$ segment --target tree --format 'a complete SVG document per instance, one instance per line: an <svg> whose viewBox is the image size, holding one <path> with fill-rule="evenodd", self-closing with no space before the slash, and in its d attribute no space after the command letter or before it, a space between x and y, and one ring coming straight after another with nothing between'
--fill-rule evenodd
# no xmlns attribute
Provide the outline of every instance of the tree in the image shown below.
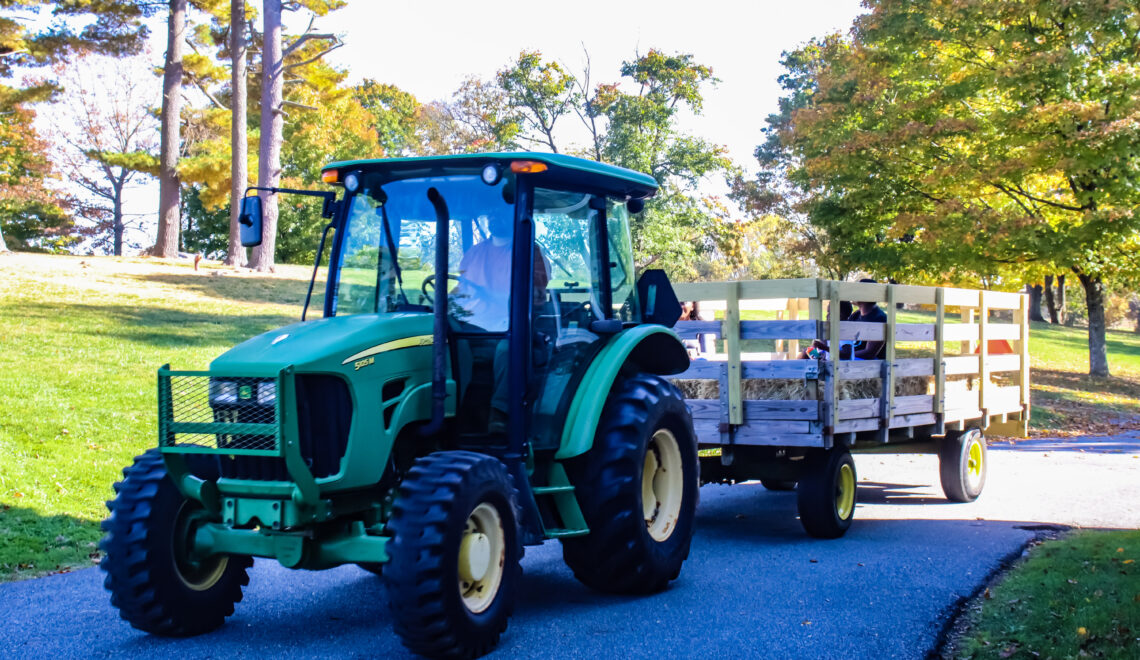
<svg viewBox="0 0 1140 660"><path fill-rule="evenodd" d="M225 264L229 266L245 266L247 259L240 240L240 204L248 182L247 118L247 64L245 0L231 0L230 23L231 95L231 192L230 225Z"/></svg>
<svg viewBox="0 0 1140 660"><path fill-rule="evenodd" d="M158 179L160 183L157 239L153 249L154 256L166 258L174 257L178 254L180 219L180 191L181 183L177 169L181 144L181 118L183 71L182 53L185 39L188 0L169 0L167 43L163 72L163 91L161 111L161 136Z"/></svg>
<svg viewBox="0 0 1140 660"><path fill-rule="evenodd" d="M497 74L497 82L506 93L506 100L518 113L518 121L526 126L521 133L524 139L541 144L557 154L558 150L554 137L554 128L560 118L572 112L580 100L575 78L564 70L562 66L554 62L543 62L538 51L523 51L514 63Z"/></svg>
<svg viewBox="0 0 1140 660"><path fill-rule="evenodd" d="M1104 334L1103 288L1106 278L1126 277L1138 267L1130 254L1140 247L1140 215L1136 211L1140 177L1140 159L1132 147L1140 136L1140 55L1132 10L1122 3L991 3L980 0L933 4L896 0L870 1L870 13L858 19L850 39L831 37L786 55L786 112L769 120L775 145L788 165L788 177L808 197L804 207L813 225L825 229L852 262L884 275L943 281L971 279L1018 289L1032 272L1073 270L1084 285L1089 312L1090 374L1108 376Z"/></svg>
<svg viewBox="0 0 1140 660"><path fill-rule="evenodd" d="M260 109L259 186L274 187L279 184L281 173L281 150L286 102L284 98L284 76L286 72L315 62L343 44L336 35L314 32L312 20L306 31L287 46L282 46L282 10L308 9L316 17L343 6L343 0L302 0L285 4L280 0L265 0L263 8L263 44L261 56L262 90ZM273 271L274 259L277 234L278 206L277 196L262 192L264 220L262 243L253 250L250 265L258 271ZM285 60L295 54L297 58L290 63Z"/></svg>
<svg viewBox="0 0 1140 660"><path fill-rule="evenodd" d="M34 128L35 113L23 104L11 102L10 95L19 95L18 91L0 85L0 104L9 109L0 113L0 241L4 249L51 251L64 250L81 240L74 235L73 224L69 211L71 201L44 183L54 178L46 145Z"/></svg>
<svg viewBox="0 0 1140 660"><path fill-rule="evenodd" d="M68 185L79 189L74 207L77 215L88 223L81 233L94 242L95 249L104 249L116 256L122 256L126 232L130 229L141 232L140 224L128 222L123 207L125 190L146 169L153 169L156 127L145 101L151 97L148 71L139 71L138 61L100 57L93 59L89 57L65 66L56 65L57 81L65 87L62 97L51 113L56 164Z"/></svg>

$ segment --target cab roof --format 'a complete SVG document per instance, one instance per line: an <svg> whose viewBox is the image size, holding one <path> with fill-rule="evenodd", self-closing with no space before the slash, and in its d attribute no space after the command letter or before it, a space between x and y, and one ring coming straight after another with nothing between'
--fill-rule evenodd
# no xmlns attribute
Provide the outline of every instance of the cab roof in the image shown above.
<svg viewBox="0 0 1140 660"><path fill-rule="evenodd" d="M548 167L548 171L534 175L540 180L548 178L561 184L598 189L607 193L637 199L652 197L658 189L656 181L649 175L613 165L565 155L539 152L506 152L356 160L332 162L321 170L355 170L388 172L397 177L452 173L456 170L478 171L488 163L497 163L507 172L511 161L524 160L541 162Z"/></svg>

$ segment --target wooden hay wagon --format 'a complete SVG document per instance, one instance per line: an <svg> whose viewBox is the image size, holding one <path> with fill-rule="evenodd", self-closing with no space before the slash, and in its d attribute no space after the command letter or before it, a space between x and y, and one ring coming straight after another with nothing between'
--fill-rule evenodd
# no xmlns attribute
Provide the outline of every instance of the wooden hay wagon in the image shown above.
<svg viewBox="0 0 1140 660"><path fill-rule="evenodd" d="M984 487L987 465L984 432L1025 437L1029 418L1028 301L1024 294L951 288L800 279L675 284L678 299L697 302L705 320L677 322L674 330L691 345L691 368L674 377L690 408L700 447L703 482L730 483L757 479L770 489L797 490L799 517L808 534L829 539L843 535L853 521L857 477L851 453L938 453L942 488L951 501L973 501ZM820 359L796 359L817 338L832 347L859 340L885 342L883 360L841 360L837 349ZM829 322L842 300L876 302L886 314L887 323Z"/></svg>

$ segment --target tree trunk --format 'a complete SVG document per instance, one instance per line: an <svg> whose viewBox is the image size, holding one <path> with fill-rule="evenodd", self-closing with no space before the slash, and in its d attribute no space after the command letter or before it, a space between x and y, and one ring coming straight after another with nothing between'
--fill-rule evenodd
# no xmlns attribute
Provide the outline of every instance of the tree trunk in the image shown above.
<svg viewBox="0 0 1140 660"><path fill-rule="evenodd" d="M1065 282L1066 276L1063 274L1059 274L1057 278L1057 291L1056 295L1057 299L1058 313L1060 323L1064 324L1067 322L1066 303L1066 286Z"/></svg>
<svg viewBox="0 0 1140 660"><path fill-rule="evenodd" d="M282 110L283 92L282 30L281 24L282 0L265 0L263 10L264 22L263 26L264 40L262 52L262 68L263 72L260 129L258 186L275 187L279 184L281 171L280 160L282 142L283 122ZM278 212L278 195L261 192L263 211L263 226L262 243L253 250L251 266L260 272L273 271Z"/></svg>
<svg viewBox="0 0 1140 660"><path fill-rule="evenodd" d="M1046 275L1044 285L1045 298L1049 316L1050 323L1055 325L1059 323L1053 287L1054 275Z"/></svg>
<svg viewBox="0 0 1140 660"><path fill-rule="evenodd" d="M230 227L225 266L239 267L246 265L246 253L240 242L240 204L247 185L247 84L245 26L245 0L231 0L230 37L231 67L231 86L233 97L231 105L231 196Z"/></svg>
<svg viewBox="0 0 1140 660"><path fill-rule="evenodd" d="M180 181L176 168L179 156L180 139L181 84L183 75L182 56L187 6L187 0L170 0L168 23L168 40L164 68L159 180L160 186L160 201L157 239L153 251L154 256L169 258L177 257L180 222Z"/></svg>
<svg viewBox="0 0 1140 660"><path fill-rule="evenodd" d="M1044 322L1044 318L1041 313L1042 289L1042 285L1026 285L1026 290L1029 295L1029 315L1030 321L1039 322Z"/></svg>
<svg viewBox="0 0 1140 660"><path fill-rule="evenodd" d="M1101 277L1079 273L1078 276L1085 292L1089 320L1088 333L1090 376L1105 377L1110 376L1107 356L1106 337L1106 326L1104 302L1104 286Z"/></svg>
<svg viewBox="0 0 1140 660"><path fill-rule="evenodd" d="M2 229L0 229L0 253L10 252L3 237Z"/></svg>
<svg viewBox="0 0 1140 660"><path fill-rule="evenodd" d="M113 234L113 255L119 257L123 255L123 238L124 230L122 204L122 184L114 181L113 197L112 204L113 224L112 228Z"/></svg>

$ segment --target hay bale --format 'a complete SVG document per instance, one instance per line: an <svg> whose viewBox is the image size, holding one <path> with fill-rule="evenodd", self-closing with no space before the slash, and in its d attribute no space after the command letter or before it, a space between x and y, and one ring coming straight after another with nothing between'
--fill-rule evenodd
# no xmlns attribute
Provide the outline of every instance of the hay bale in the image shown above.
<svg viewBox="0 0 1140 660"><path fill-rule="evenodd" d="M803 380L787 379L742 379L742 398L746 400L808 400L812 398ZM840 380L837 396L839 400L850 400L876 398L882 395L882 379ZM710 379L676 379L672 382L679 388L686 399L699 399L714 400L720 397L718 380ZM907 396L935 394L935 386L932 376L917 376L897 379L895 385L895 396ZM975 391L975 376L953 376L946 379L945 390L947 394ZM823 398L822 386L817 395L818 400ZM990 380L996 385L1000 382L995 377Z"/></svg>

